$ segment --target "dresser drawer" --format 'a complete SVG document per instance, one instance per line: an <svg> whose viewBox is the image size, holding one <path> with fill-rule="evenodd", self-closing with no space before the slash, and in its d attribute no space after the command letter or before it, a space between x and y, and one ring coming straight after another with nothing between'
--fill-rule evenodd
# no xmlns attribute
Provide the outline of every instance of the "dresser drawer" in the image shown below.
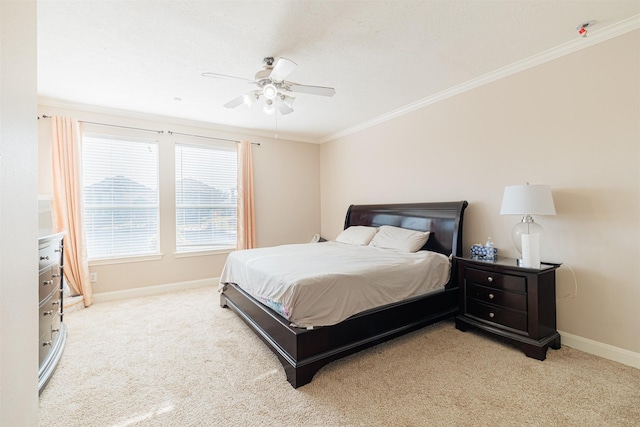
<svg viewBox="0 0 640 427"><path fill-rule="evenodd" d="M44 360L46 359L47 355L52 347L53 340L52 340L50 332L46 332L40 336L39 343L39 365L41 366Z"/></svg>
<svg viewBox="0 0 640 427"><path fill-rule="evenodd" d="M516 310L525 311L527 310L527 295L523 293L510 292L483 286L472 283L466 285L466 294L467 298L472 298L482 302Z"/></svg>
<svg viewBox="0 0 640 427"><path fill-rule="evenodd" d="M511 275L467 267L464 268L464 280L470 282L497 289L501 289L512 290L522 292L526 292L526 277Z"/></svg>
<svg viewBox="0 0 640 427"><path fill-rule="evenodd" d="M56 290L60 289L60 270L56 264L55 266L46 268L40 272L39 279L39 301L46 299L52 293Z"/></svg>
<svg viewBox="0 0 640 427"><path fill-rule="evenodd" d="M467 299L467 314L474 316L482 320L491 322L524 332L527 332L527 317L526 313L513 311L506 309L484 304L472 299Z"/></svg>
<svg viewBox="0 0 640 427"><path fill-rule="evenodd" d="M39 330L41 335L46 331L51 331L51 326L57 318L59 319L60 302L59 298L60 294L59 290L51 295L40 304L39 311Z"/></svg>
<svg viewBox="0 0 640 427"><path fill-rule="evenodd" d="M48 246L42 247L39 250L39 269L41 270L49 266L54 263L58 265L61 261L61 255L62 249L59 241L55 243Z"/></svg>
<svg viewBox="0 0 640 427"><path fill-rule="evenodd" d="M55 316L52 323L51 323L49 332L50 334L51 340L53 341L60 330L61 320L60 316Z"/></svg>
<svg viewBox="0 0 640 427"><path fill-rule="evenodd" d="M39 365L42 365L43 362L52 348L54 342L56 338L60 331L61 325L60 316L55 316L52 320L52 322L46 330L42 331L39 340Z"/></svg>

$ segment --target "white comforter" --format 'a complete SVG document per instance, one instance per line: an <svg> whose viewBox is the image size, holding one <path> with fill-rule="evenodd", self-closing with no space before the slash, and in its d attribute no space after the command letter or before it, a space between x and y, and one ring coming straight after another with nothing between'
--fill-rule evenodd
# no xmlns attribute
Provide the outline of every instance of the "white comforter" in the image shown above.
<svg viewBox="0 0 640 427"><path fill-rule="evenodd" d="M443 288L449 278L450 266L448 257L434 252L424 251L409 253L366 246L356 246L335 242L296 244L236 251L229 255L221 276L220 289L227 283L235 283L254 297L277 311L296 326L303 327L326 326L336 324L357 313Z"/></svg>

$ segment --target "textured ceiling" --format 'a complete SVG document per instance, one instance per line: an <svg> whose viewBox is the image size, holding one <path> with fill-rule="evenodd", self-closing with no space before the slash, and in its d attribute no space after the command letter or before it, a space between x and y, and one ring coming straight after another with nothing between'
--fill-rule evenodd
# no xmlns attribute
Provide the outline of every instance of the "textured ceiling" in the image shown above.
<svg viewBox="0 0 640 427"><path fill-rule="evenodd" d="M255 87L245 82L201 77L202 72L214 72L251 79L261 69L263 56L285 57L299 64L287 80L303 84L335 87L337 93L331 98L296 93L295 112L285 116L277 115L278 134L282 137L318 142L488 73L577 39L576 25L588 20L598 21L588 32L593 33L640 14L640 1L451 0L433 1L196 1L86 0L76 1L38 1L38 92L42 98L200 121L225 126L240 127L254 133L275 134L276 116L266 116L258 105L228 109L222 104Z"/></svg>

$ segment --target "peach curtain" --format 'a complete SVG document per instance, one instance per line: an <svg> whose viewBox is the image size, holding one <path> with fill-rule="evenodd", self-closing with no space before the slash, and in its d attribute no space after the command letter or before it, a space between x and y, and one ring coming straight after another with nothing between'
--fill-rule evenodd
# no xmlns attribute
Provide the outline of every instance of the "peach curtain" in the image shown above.
<svg viewBox="0 0 640 427"><path fill-rule="evenodd" d="M237 146L238 158L238 193L237 226L237 249L248 249L256 247L255 218L252 154L252 143L243 139Z"/></svg>
<svg viewBox="0 0 640 427"><path fill-rule="evenodd" d="M71 118L52 116L52 148L53 188L52 219L54 229L67 231L64 240L64 273L66 280L74 295L81 294L84 298L84 305L89 306L93 301L93 294L89 274L82 218L81 167L81 131L79 121Z"/></svg>

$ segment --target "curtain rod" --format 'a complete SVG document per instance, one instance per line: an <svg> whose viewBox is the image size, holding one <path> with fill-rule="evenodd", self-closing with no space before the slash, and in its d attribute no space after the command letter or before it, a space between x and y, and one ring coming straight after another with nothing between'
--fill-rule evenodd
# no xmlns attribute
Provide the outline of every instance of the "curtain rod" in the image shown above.
<svg viewBox="0 0 640 427"><path fill-rule="evenodd" d="M194 137L208 139L218 140L222 141L240 143L240 141L238 140L227 139L214 137L206 136L191 134L175 132L171 131L166 132L170 135L177 135ZM262 144L253 142L250 144L259 146Z"/></svg>
<svg viewBox="0 0 640 427"><path fill-rule="evenodd" d="M96 125L115 127L152 132L161 134L165 132L163 130L159 130L142 128L133 127L117 125L79 120L80 123L84 123ZM168 131L166 132L170 135L177 135L195 137L209 139L231 142L239 143L241 141L236 140L220 138L191 134ZM42 118L50 118L53 116L43 115L42 114ZM253 142L250 144L259 146L262 144ZM36 118L40 119L40 115Z"/></svg>
<svg viewBox="0 0 640 427"><path fill-rule="evenodd" d="M86 121L78 120L79 123L83 123L96 125L113 127L129 129L144 131L157 133L160 134L165 132L161 130L160 130L141 128L126 126L118 125L103 123ZM50 118L53 116L42 115L42 118ZM39 116L38 119L40 118Z"/></svg>

